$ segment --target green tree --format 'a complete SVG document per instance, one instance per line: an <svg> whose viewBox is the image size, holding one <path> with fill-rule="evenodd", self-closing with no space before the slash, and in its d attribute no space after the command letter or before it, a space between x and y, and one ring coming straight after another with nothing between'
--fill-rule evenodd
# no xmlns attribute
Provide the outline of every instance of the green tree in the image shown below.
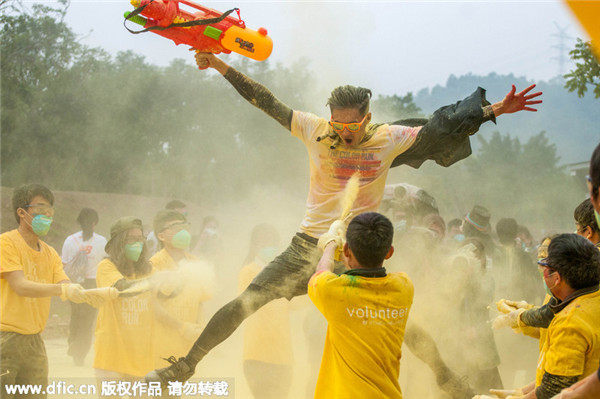
<svg viewBox="0 0 600 399"><path fill-rule="evenodd" d="M386 95L378 95L376 99L372 101L371 108L375 116L375 121L392 122L401 119L424 117L420 109L414 102L413 94L410 92L403 96L400 96L395 94L390 96Z"/></svg>
<svg viewBox="0 0 600 399"><path fill-rule="evenodd" d="M588 85L594 86L593 92L596 98L600 98L600 65L599 61L594 55L592 51L591 42L585 42L578 38L575 48L569 53L571 57L576 63L576 69L565 75L566 80L565 87L570 92L577 91L578 97L583 97L588 89Z"/></svg>

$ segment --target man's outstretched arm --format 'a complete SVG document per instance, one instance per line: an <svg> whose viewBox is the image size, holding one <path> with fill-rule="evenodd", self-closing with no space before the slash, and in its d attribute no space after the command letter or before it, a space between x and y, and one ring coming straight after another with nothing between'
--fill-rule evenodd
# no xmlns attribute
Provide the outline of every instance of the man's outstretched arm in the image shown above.
<svg viewBox="0 0 600 399"><path fill-rule="evenodd" d="M442 107L435 111L422 127L414 143L408 150L396 157L392 163L392 167L405 164L417 168L427 160L433 160L440 165L447 167L471 155L471 149L469 137L477 132L483 123L490 120L495 122L496 118L500 115L522 111L536 111L534 106L543 102L534 98L541 96L542 92L529 93L536 85L532 85L517 94L514 84L509 93L499 102L492 104L485 99L485 90L480 88L464 99L454 104ZM404 121L397 121L392 124L405 125Z"/></svg>
<svg viewBox="0 0 600 399"><path fill-rule="evenodd" d="M212 53L197 53L195 57L197 65L200 69L213 68L223 75L240 94L244 98L253 105L259 108L278 122L286 129L291 130L291 125L293 110L274 96L273 93L264 86L231 67Z"/></svg>

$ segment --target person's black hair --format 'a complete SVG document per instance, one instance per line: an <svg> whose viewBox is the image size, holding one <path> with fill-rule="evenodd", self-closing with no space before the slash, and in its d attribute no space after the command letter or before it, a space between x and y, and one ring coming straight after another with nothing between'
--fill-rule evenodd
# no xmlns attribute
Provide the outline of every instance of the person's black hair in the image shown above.
<svg viewBox="0 0 600 399"><path fill-rule="evenodd" d="M33 198L37 196L41 196L52 205L54 205L54 195L46 186L35 183L23 185L14 190L12 198L12 206L15 218L18 224L20 222L20 218L17 212L19 208L27 209L26 207L28 206Z"/></svg>
<svg viewBox="0 0 600 399"><path fill-rule="evenodd" d="M576 234L568 233L570 234L561 234L553 238L550 243L548 249L548 256L547 260L550 268L556 270L569 286L576 290L596 285L600 282L600 252L597 247L587 239Z"/></svg>
<svg viewBox="0 0 600 399"><path fill-rule="evenodd" d="M593 153L590 162L589 174L591 179L592 189L592 197L596 200L600 194L600 144L598 144Z"/></svg>
<svg viewBox="0 0 600 399"><path fill-rule="evenodd" d="M85 229L85 228L92 227L99 222L99 216L96 210L89 208L82 208L77 218L77 222L79 223L81 227Z"/></svg>
<svg viewBox="0 0 600 399"><path fill-rule="evenodd" d="M497 222L496 227L496 232L499 240L501 244L507 245L514 244L517 236L518 230L518 226L516 220L512 218L502 218Z"/></svg>
<svg viewBox="0 0 600 399"><path fill-rule="evenodd" d="M590 199L588 198L581 203L575 208L574 213L574 218L576 223L583 229L588 226L592 229L593 232L598 233L600 232L599 228L596 221L594 213L594 209Z"/></svg>
<svg viewBox="0 0 600 399"><path fill-rule="evenodd" d="M360 265L366 268L377 268L381 266L392 244L394 230L391 221L383 215L375 212L368 212L356 216L350 223L347 229L346 236L347 243L349 248L352 252Z"/></svg>

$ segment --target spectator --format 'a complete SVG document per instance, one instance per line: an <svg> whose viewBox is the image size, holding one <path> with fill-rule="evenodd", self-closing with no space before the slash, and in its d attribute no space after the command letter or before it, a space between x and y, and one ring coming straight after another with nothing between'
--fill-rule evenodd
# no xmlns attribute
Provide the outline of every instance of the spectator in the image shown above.
<svg viewBox="0 0 600 399"><path fill-rule="evenodd" d="M98 264L106 255L104 249L107 242L106 238L94 232L95 227L99 220L98 214L94 209L82 208L77 218L81 230L67 237L63 245L61 256L65 271L72 270L80 279L75 281L80 284L86 289L96 288L96 273ZM68 353L73 359L76 365L82 366L91 346L93 334L97 313L97 309L87 304L79 304L71 303L71 313L68 342L69 346ZM68 276L73 279L73 275L67 272ZM81 271L76 270L81 267Z"/></svg>

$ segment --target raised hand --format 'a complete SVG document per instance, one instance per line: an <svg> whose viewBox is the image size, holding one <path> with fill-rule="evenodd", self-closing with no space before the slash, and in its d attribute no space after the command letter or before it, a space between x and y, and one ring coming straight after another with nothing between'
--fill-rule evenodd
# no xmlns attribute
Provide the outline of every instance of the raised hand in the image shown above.
<svg viewBox="0 0 600 399"><path fill-rule="evenodd" d="M536 92L531 94L527 94L537 85L533 84L520 92L516 94L516 86L512 84L512 88L502 101L493 105L493 109L496 116L506 113L513 113L524 110L526 111L537 112L536 108L531 107L532 105L541 104L543 100L533 100L533 99L542 95L542 92Z"/></svg>

